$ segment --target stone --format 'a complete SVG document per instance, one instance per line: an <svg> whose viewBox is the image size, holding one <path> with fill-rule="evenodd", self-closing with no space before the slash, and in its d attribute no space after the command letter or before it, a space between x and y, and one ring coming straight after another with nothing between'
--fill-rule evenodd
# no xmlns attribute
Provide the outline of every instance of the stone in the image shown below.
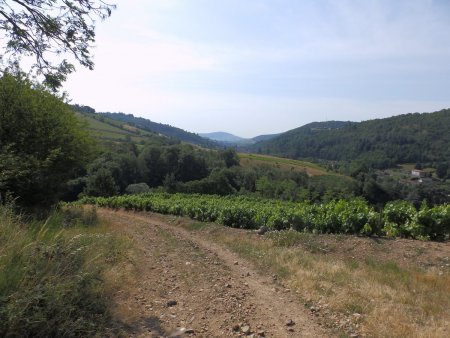
<svg viewBox="0 0 450 338"><path fill-rule="evenodd" d="M249 334L250 332L250 327L249 325L245 325L241 327L241 332L245 334Z"/></svg>
<svg viewBox="0 0 450 338"><path fill-rule="evenodd" d="M295 324L295 323L292 319L288 319L285 324L285 325L291 327L289 326L294 326Z"/></svg>
<svg viewBox="0 0 450 338"><path fill-rule="evenodd" d="M263 235L269 231L268 227L264 226L261 226L257 232L258 235Z"/></svg>
<svg viewBox="0 0 450 338"><path fill-rule="evenodd" d="M177 301L173 300L169 300L166 304L169 308L170 307L174 306L178 304Z"/></svg>
<svg viewBox="0 0 450 338"><path fill-rule="evenodd" d="M186 334L192 334L196 332L192 329L189 329L182 327L173 332L170 336L171 337L181 337L185 335Z"/></svg>

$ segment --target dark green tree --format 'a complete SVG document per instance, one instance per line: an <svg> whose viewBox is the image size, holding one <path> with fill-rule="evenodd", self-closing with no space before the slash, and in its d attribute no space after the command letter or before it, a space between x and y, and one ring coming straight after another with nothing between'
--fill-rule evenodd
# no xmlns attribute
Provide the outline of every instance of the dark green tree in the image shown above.
<svg viewBox="0 0 450 338"><path fill-rule="evenodd" d="M119 188L116 184L112 174L107 168L101 168L87 178L87 185L85 189L85 194L90 196L103 197L107 197L115 195L119 192Z"/></svg>
<svg viewBox="0 0 450 338"><path fill-rule="evenodd" d="M66 104L42 88L33 86L28 80L18 78L5 74L0 79L0 193L10 192L13 196L18 198L19 203L26 206L38 205L49 205L56 200L64 183L75 174L77 170L87 162L91 153L92 145L87 133L81 126L80 122Z"/></svg>
<svg viewBox="0 0 450 338"><path fill-rule="evenodd" d="M138 159L138 164L140 172L144 182L148 184L151 187L155 187L161 185L165 176L164 163L161 157L161 148L157 146L151 146L145 148L139 156Z"/></svg>
<svg viewBox="0 0 450 338"><path fill-rule="evenodd" d="M150 191L150 190L149 186L145 183L138 183L134 184L130 184L125 190L126 194L140 194L145 193Z"/></svg>
<svg viewBox="0 0 450 338"><path fill-rule="evenodd" d="M447 175L449 167L448 163L442 162L444 163L439 163L436 168L436 174L438 177L442 179L447 177Z"/></svg>
<svg viewBox="0 0 450 338"><path fill-rule="evenodd" d="M95 40L95 18L106 19L115 7L101 0L0 0L0 30L3 30L2 39L5 43L2 54L5 62L10 63L17 62L21 56L34 56L34 62L32 69L36 75L44 75L44 81L50 88L57 89L70 73L74 71L74 65L65 58L55 65L53 55L67 55L74 59L83 66L92 69L94 65L89 51Z"/></svg>
<svg viewBox="0 0 450 338"><path fill-rule="evenodd" d="M204 157L199 156L194 153L194 151L185 149L181 156L180 156L178 169L176 175L177 179L183 182L194 180L199 180L206 177L208 174L208 169Z"/></svg>
<svg viewBox="0 0 450 338"><path fill-rule="evenodd" d="M220 156L223 160L225 162L225 166L228 168L239 165L240 161L238 156L235 150L230 148L220 152Z"/></svg>

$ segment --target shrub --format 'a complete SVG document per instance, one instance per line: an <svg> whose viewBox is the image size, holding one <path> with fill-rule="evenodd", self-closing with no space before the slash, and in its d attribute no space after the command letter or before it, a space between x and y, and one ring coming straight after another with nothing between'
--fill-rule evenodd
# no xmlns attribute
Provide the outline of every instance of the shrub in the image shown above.
<svg viewBox="0 0 450 338"><path fill-rule="evenodd" d="M125 191L128 194L140 194L149 192L150 190L149 186L145 183L139 183L135 184L132 184L128 185Z"/></svg>
<svg viewBox="0 0 450 338"><path fill-rule="evenodd" d="M398 236L403 237L410 237L415 238L424 234L424 230L420 223L417 220L417 212L414 206L410 203L406 201L395 201L387 204L383 211L385 224L383 229L388 236L394 237Z"/></svg>

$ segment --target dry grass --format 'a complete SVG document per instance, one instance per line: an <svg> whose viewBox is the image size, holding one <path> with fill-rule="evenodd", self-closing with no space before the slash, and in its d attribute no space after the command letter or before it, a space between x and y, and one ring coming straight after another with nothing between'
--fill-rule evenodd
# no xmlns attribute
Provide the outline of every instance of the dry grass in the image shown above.
<svg viewBox="0 0 450 338"><path fill-rule="evenodd" d="M262 239L252 233L215 226L193 229L215 241L225 245L244 257L253 261L265 273L277 274L284 284L297 291L306 306L311 307L319 319L327 325L347 334L356 333L363 335L377 337L450 337L450 272L444 272L437 268L424 269L413 264L399 264L392 261L379 259L376 251L370 255L352 256L334 255L332 251L328 253L320 248L320 235L307 235L289 232L281 232L267 235ZM388 250L386 246L380 245L378 249L381 257L382 250Z"/></svg>
<svg viewBox="0 0 450 338"><path fill-rule="evenodd" d="M53 212L46 221L25 221L15 215L10 207L0 206L0 336L13 337L25 336L54 337L84 337L99 336L106 332L111 319L109 308L111 304L111 296L117 287L114 283L106 284L105 279L122 261L126 252L124 242L110 232L106 226L98 223L95 210L82 210L77 206Z"/></svg>

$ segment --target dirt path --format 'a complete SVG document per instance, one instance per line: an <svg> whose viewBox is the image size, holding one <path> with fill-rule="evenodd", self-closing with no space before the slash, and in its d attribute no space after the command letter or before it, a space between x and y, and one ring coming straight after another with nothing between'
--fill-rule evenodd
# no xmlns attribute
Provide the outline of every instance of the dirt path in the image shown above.
<svg viewBox="0 0 450 338"><path fill-rule="evenodd" d="M126 324L126 333L134 337L175 337L182 336L205 337L247 336L252 337L326 337L331 336L314 319L299 301L294 292L281 286L270 276L260 276L250 264L225 248L204 239L180 227L172 226L156 215L101 209L98 215L120 231L124 231L131 240L137 252L134 263L137 268L137 281L129 283L117 293L118 313Z"/></svg>

